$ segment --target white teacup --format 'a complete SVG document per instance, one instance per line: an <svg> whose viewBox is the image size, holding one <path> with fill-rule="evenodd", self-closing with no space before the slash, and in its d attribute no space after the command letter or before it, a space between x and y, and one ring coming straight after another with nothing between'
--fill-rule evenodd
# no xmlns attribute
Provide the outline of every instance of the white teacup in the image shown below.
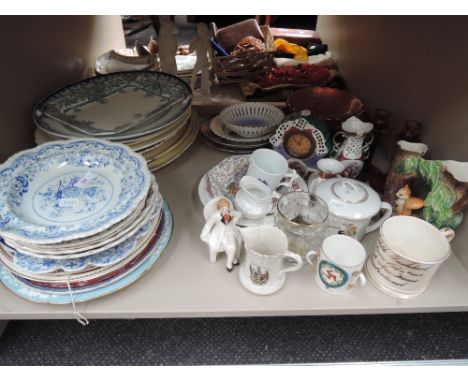
<svg viewBox="0 0 468 382"><path fill-rule="evenodd" d="M241 232L246 250L246 257L241 265L239 273L240 280L243 286L248 290L253 293L261 295L268 295L276 292L284 285L286 277L285 273L296 271L302 267L303 263L300 256L289 251L287 239L286 235L278 228L271 226L264 225L262 226L250 227L242 229ZM284 258L293 260L295 264L288 267L284 267Z"/></svg>
<svg viewBox="0 0 468 382"><path fill-rule="evenodd" d="M315 281L319 287L330 294L341 295L349 293L358 283L363 287L366 283L366 279L362 271L366 257L366 253L365 249L359 241L345 235L333 235L326 238L323 242L319 253L315 252L307 254L306 259L314 267ZM315 262L311 259L319 254Z"/></svg>
<svg viewBox="0 0 468 382"><path fill-rule="evenodd" d="M255 178L247 175L242 177L239 183L239 190L236 194L234 201L236 207L246 218L253 219L258 219L273 211L273 202L274 198L278 199L281 195L274 191L272 192L269 187Z"/></svg>
<svg viewBox="0 0 468 382"><path fill-rule="evenodd" d="M248 168L247 175L252 176L268 186L272 191L276 190L279 186L291 187L294 180L300 177L299 176L294 169L289 169L287 160L280 154L272 150L262 148L264 149L258 149L253 152L250 157L250 163ZM284 178L291 178L286 182L280 182Z"/></svg>

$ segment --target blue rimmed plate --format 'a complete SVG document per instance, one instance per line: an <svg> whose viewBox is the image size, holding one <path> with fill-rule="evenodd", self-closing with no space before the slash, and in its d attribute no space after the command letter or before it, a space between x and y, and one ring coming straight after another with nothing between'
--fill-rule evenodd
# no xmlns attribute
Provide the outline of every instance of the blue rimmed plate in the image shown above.
<svg viewBox="0 0 468 382"><path fill-rule="evenodd" d="M163 211L164 227L158 240L147 253L142 261L140 262L123 277L116 280L113 279L107 283L101 284L100 288L81 293L74 293L73 298L74 302L83 302L99 298L122 289L138 279L147 271L151 268L168 244L172 231L172 217L169 209L166 203L164 203ZM68 304L72 302L72 297L68 294L50 294L27 285L23 283L18 279L0 263L0 280L4 286L18 296L29 301L56 304Z"/></svg>
<svg viewBox="0 0 468 382"><path fill-rule="evenodd" d="M122 220L130 214L148 194L152 177L143 158L124 145L93 139L59 141L45 144L16 154L0 167L0 235L8 239L40 244L51 244L89 236L100 232Z"/></svg>

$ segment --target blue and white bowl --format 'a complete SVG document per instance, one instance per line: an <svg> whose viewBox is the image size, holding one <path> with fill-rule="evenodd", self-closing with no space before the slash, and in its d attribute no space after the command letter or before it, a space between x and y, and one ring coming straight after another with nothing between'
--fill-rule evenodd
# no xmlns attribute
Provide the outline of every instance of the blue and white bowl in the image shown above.
<svg viewBox="0 0 468 382"><path fill-rule="evenodd" d="M124 219L135 210L148 193L152 177L143 158L124 145L93 139L81 139L48 143L14 155L0 167L0 235L7 239L38 244L51 244L90 236L100 232Z"/></svg>

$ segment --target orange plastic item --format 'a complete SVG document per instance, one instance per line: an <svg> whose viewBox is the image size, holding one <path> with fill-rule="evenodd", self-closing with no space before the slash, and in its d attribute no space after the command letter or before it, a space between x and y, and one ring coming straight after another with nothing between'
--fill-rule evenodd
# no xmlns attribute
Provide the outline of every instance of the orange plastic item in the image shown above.
<svg viewBox="0 0 468 382"><path fill-rule="evenodd" d="M298 61L307 62L308 60L308 56L306 48L303 47L293 43L291 43L284 39L281 38L275 39L274 43L275 49L284 53L294 54L294 59Z"/></svg>

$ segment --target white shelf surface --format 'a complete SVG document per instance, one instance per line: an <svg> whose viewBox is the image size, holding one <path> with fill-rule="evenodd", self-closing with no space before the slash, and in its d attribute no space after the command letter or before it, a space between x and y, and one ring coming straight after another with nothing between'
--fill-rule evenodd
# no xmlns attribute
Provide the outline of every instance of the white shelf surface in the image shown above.
<svg viewBox="0 0 468 382"><path fill-rule="evenodd" d="M156 173L161 192L167 201L174 217L174 229L170 243L152 269L130 286L106 297L77 305L77 310L89 319L108 318L218 317L229 316L337 315L342 314L368 314L453 311L468 311L468 274L455 255L451 256L439 269L423 297L412 300L398 300L379 291L370 283L346 296L332 296L322 291L315 284L310 266L305 266L299 271L288 275L284 286L278 293L268 296L257 296L244 289L238 278L238 266L229 274L225 269L225 255L220 256L216 263L209 263L207 248L198 238L204 223L201 204L198 198L197 187L202 175L227 155L209 148L198 140L191 148L174 162ZM0 320L21 319L74 319L72 305L53 305L33 303L21 299L0 285ZM377 236L376 232L366 237L363 242L371 254Z"/></svg>

